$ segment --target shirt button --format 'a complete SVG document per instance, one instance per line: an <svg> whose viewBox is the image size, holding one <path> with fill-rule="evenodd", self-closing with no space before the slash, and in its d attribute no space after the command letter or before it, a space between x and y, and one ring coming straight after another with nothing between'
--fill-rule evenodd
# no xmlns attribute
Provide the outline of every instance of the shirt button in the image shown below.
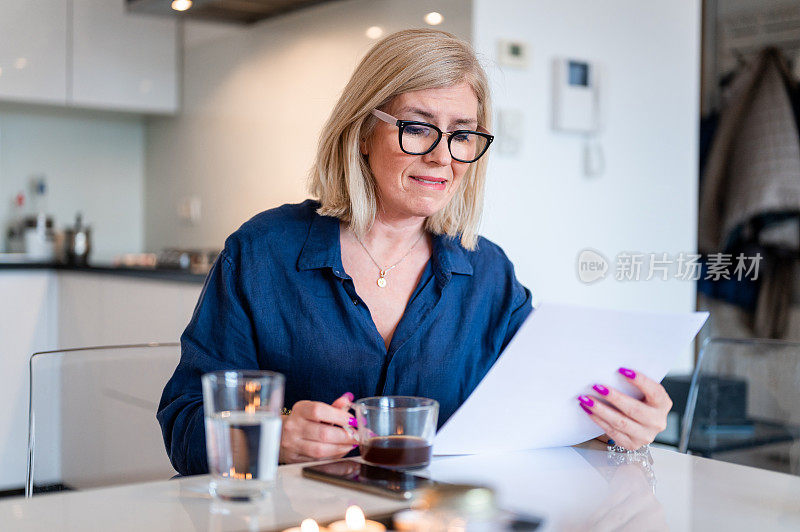
<svg viewBox="0 0 800 532"><path fill-rule="evenodd" d="M358 300L356 299L351 300L353 301L354 305L357 305L358 304Z"/></svg>

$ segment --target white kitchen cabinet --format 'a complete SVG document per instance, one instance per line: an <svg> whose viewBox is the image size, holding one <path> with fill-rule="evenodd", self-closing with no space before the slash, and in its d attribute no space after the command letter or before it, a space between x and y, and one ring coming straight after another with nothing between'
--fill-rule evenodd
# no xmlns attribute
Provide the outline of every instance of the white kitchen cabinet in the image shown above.
<svg viewBox="0 0 800 532"><path fill-rule="evenodd" d="M202 289L202 283L188 283L123 276L111 274L42 270L0 270L0 374L3 378L0 396L0 490L24 487L27 440L29 358L34 352L74 347L154 342L176 342L189 320ZM45 462L38 462L40 480L58 482L61 478L61 465L59 456L52 447L58 445L60 418L47 420L49 438L42 438L50 448L44 452ZM48 390L56 402L59 396L58 385L52 385Z"/></svg>
<svg viewBox="0 0 800 532"><path fill-rule="evenodd" d="M172 18L127 13L124 0L72 0L72 61L70 103L74 106L168 114L176 112L178 107L178 40L177 21Z"/></svg>
<svg viewBox="0 0 800 532"><path fill-rule="evenodd" d="M64 0L29 0L25 1L0 1L0 99L26 102L65 105L67 96L67 74L68 2Z"/></svg>
<svg viewBox="0 0 800 532"><path fill-rule="evenodd" d="M61 272L59 276L58 336L60 347L83 347L97 345L113 345L155 342L177 342L189 321L202 289L201 284L164 281L97 273Z"/></svg>
<svg viewBox="0 0 800 532"><path fill-rule="evenodd" d="M158 114L174 114L178 111L179 91L179 36L177 20L171 18L127 13L124 0L48 0L0 1L0 100Z"/></svg>
<svg viewBox="0 0 800 532"><path fill-rule="evenodd" d="M26 461L28 394L28 361L31 354L37 351L57 348L57 281L55 273L47 270L19 271L0 270L0 373L4 381L0 389L0 478L0 490L18 488L24 485Z"/></svg>

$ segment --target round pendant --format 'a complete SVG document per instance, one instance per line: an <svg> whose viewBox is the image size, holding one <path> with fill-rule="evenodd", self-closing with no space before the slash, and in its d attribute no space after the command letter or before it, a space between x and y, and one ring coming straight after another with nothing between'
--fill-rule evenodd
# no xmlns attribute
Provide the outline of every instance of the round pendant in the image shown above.
<svg viewBox="0 0 800 532"><path fill-rule="evenodd" d="M386 286L387 282L385 278L381 277L377 280L377 285L382 288L383 288Z"/></svg>

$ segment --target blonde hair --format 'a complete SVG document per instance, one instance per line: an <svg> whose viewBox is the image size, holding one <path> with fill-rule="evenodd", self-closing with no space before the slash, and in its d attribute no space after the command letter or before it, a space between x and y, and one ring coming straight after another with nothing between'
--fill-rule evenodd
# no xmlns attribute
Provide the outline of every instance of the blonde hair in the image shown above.
<svg viewBox="0 0 800 532"><path fill-rule="evenodd" d="M365 157L359 150L359 139L370 137L377 121L370 111L384 106L396 96L411 91L452 86L465 82L471 86L478 100L478 124L490 130L491 108L487 76L469 44L449 33L431 29L410 29L393 33L375 44L357 66L321 132L316 158L309 177L309 192L321 202L318 214L336 217L347 223L360 238L371 228L377 212L377 192L375 180ZM482 211L487 160L486 154L469 167L450 201L442 210L426 218L425 228L430 232L460 237L461 244L468 249L474 249L477 242L477 231Z"/></svg>

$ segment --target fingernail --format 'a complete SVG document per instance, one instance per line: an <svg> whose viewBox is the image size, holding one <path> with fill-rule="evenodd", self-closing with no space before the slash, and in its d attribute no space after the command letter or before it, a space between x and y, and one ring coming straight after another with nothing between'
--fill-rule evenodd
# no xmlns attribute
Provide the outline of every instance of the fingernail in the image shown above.
<svg viewBox="0 0 800 532"><path fill-rule="evenodd" d="M593 389L600 394L604 396L608 396L609 392L608 388L602 385L598 384L597 384L593 386Z"/></svg>
<svg viewBox="0 0 800 532"><path fill-rule="evenodd" d="M614 440L610 438L609 438L607 442L608 445L612 446L616 445Z"/></svg>
<svg viewBox="0 0 800 532"><path fill-rule="evenodd" d="M578 399L582 404L583 405L590 406L588 407L594 406L594 402L590 397L583 395L582 395L578 397Z"/></svg>
<svg viewBox="0 0 800 532"><path fill-rule="evenodd" d="M358 444L354 444L352 447L352 449L355 449L359 447L359 445Z"/></svg>
<svg viewBox="0 0 800 532"><path fill-rule="evenodd" d="M358 425L357 421L355 417L350 417L348 421L348 423L351 427L358 428Z"/></svg>
<svg viewBox="0 0 800 532"><path fill-rule="evenodd" d="M350 392L346 392L343 396L347 397L350 402L353 402L354 400L354 394Z"/></svg>
<svg viewBox="0 0 800 532"><path fill-rule="evenodd" d="M592 415L593 413L585 404L581 403L580 405L581 407L587 414Z"/></svg>
<svg viewBox="0 0 800 532"><path fill-rule="evenodd" d="M619 368L618 372L627 378L631 379L635 379L636 375L636 374L633 370L625 368Z"/></svg>

